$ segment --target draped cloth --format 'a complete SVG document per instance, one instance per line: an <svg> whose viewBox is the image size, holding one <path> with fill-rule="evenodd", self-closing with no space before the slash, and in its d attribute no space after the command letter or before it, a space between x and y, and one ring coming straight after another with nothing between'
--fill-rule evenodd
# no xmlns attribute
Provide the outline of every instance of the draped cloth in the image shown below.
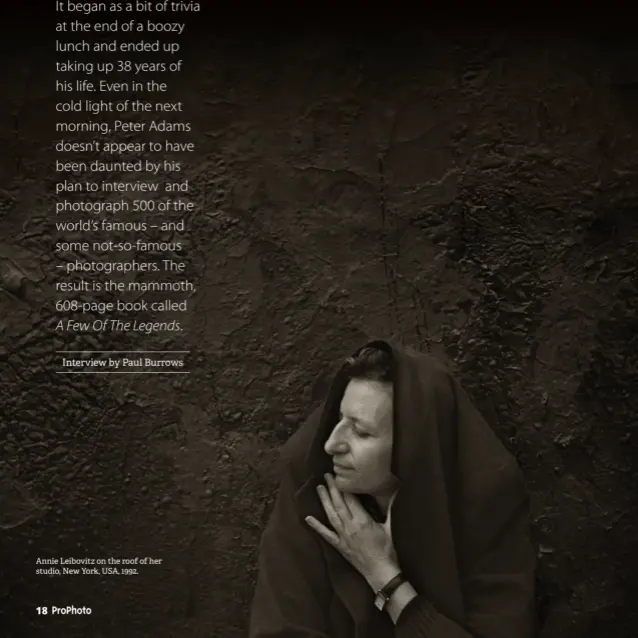
<svg viewBox="0 0 638 638"><path fill-rule="evenodd" d="M404 609L395 627L385 612L378 612L373 605L374 591L340 554L306 525L304 518L310 514L330 527L315 490L317 484L324 482L323 473L332 471L332 461L322 447L339 418L339 404L349 380L344 365L335 374L323 404L287 442L281 454L281 480L276 502L260 543L257 583L250 616L249 638L491 638L531 638L534 634L534 584L536 557L529 535L529 499L520 467L482 417L456 379L433 357L403 348L394 342L375 340L364 345L385 349L391 354L394 379L392 472L399 480L399 490L392 507L392 535L400 567L418 594Z"/></svg>

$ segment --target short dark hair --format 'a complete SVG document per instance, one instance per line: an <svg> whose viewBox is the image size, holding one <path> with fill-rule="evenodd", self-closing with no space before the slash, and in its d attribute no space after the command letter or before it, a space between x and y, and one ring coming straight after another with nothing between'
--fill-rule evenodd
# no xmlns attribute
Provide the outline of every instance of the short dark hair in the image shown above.
<svg viewBox="0 0 638 638"><path fill-rule="evenodd" d="M394 379L391 354L385 350L374 347L363 347L357 354L347 358L345 364L345 372L348 378L366 379L381 382L392 383Z"/></svg>

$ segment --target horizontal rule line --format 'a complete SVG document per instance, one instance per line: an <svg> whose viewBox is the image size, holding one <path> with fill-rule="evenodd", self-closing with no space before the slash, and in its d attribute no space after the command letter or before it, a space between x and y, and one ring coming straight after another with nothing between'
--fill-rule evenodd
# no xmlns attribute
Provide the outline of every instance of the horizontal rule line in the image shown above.
<svg viewBox="0 0 638 638"><path fill-rule="evenodd" d="M187 354L191 351L183 351L161 350L133 350L129 351L125 350L112 351L100 350L69 350L65 351L55 351L59 354L72 353L166 353L183 354Z"/></svg>
<svg viewBox="0 0 638 638"><path fill-rule="evenodd" d="M122 372L114 371L89 371L85 372L73 371L56 371L56 374L76 374L80 375L85 374L85 375L100 374L190 374L190 372L172 371L150 371L146 372L142 371L131 371L127 372L123 371Z"/></svg>

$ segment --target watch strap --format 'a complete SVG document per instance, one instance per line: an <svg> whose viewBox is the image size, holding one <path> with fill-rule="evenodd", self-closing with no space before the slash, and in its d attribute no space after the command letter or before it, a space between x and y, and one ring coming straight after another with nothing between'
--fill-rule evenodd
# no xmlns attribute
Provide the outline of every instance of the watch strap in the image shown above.
<svg viewBox="0 0 638 638"><path fill-rule="evenodd" d="M389 582L376 592L374 604L381 611L383 610L393 594L406 580L402 572L400 572L389 581Z"/></svg>

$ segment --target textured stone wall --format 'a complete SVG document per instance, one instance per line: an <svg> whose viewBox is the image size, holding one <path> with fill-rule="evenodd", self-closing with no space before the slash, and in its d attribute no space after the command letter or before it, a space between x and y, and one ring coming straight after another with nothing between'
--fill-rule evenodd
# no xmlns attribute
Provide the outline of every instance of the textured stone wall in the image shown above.
<svg viewBox="0 0 638 638"><path fill-rule="evenodd" d="M279 446L319 402L335 362L369 337L390 335L447 360L525 471L533 498L534 527L541 554L539 598L545 619L543 638L634 637L636 619L636 423L638 415L637 219L638 48L592 34L431 29L379 38L365 34L202 38L195 41L179 88L199 153L186 174L200 210L190 218L190 273L198 287L184 340L123 338L99 343L100 348L190 348L190 376L182 378L59 378L51 373L59 347L96 348L98 343L82 336L72 343L51 337L52 255L53 72L44 50L34 41L3 63L0 206L0 526L4 577L0 581L0 601L10 613L11 636L244 637L257 544L276 487L273 466ZM36 555L162 556L166 565L129 579L46 579L32 575ZM92 617L38 619L33 609L44 600L93 605Z"/></svg>

